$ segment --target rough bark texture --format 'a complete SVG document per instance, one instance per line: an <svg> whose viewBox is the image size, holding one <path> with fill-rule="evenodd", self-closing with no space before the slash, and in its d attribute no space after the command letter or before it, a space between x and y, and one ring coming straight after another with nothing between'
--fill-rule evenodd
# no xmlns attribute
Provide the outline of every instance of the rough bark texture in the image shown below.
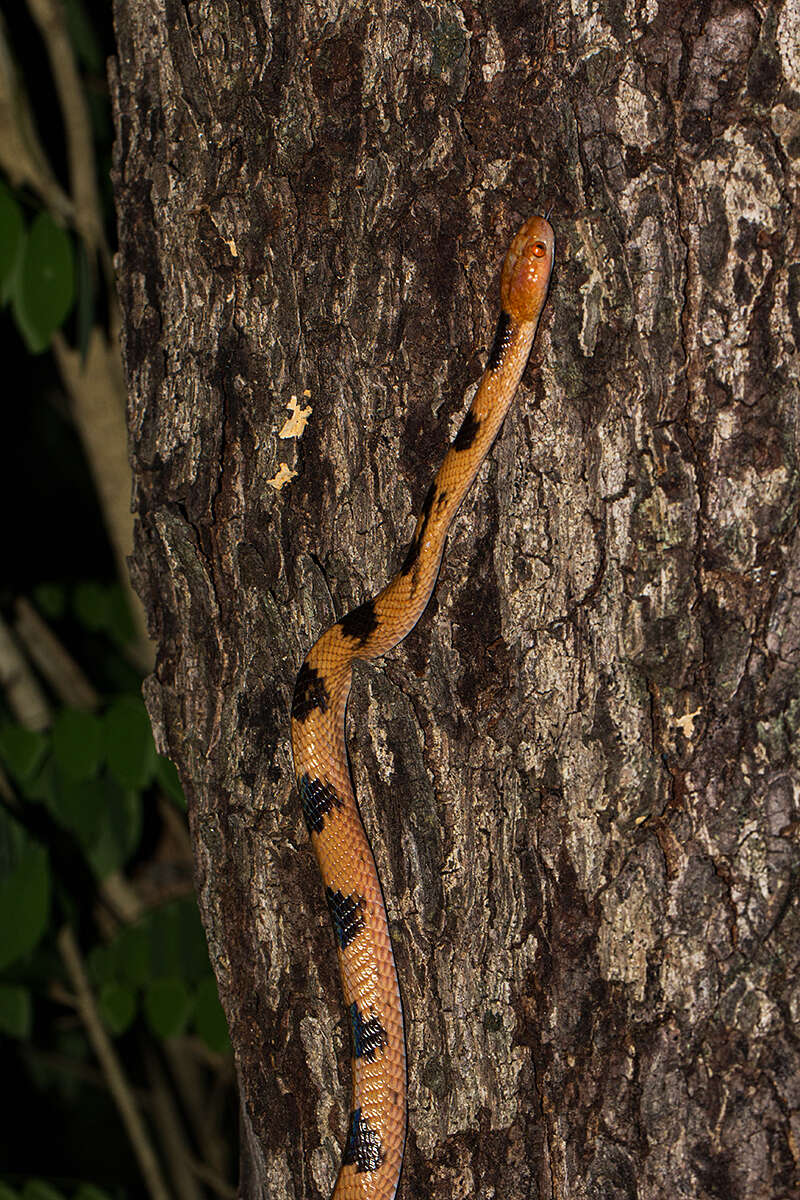
<svg viewBox="0 0 800 1200"><path fill-rule="evenodd" d="M519 220L552 205L558 256L549 306L524 389L452 533L435 601L405 645L357 677L350 716L352 766L390 910L407 1018L411 1129L400 1197L779 1199L798 1195L798 791L800 624L798 434L800 62L797 0L777 4L638 0L368 6L352 1L271 7L266 0L118 0L116 193L138 537L134 571L160 651L146 694L162 748L177 762L190 799L200 905L237 1056L243 1108L243 1195L327 1198L339 1159L349 1096L349 1048L330 929L289 766L288 709L294 674L307 648L334 617L376 592L399 563L424 491L476 383L493 329L501 256ZM283 437L293 395L309 414L302 437Z"/></svg>

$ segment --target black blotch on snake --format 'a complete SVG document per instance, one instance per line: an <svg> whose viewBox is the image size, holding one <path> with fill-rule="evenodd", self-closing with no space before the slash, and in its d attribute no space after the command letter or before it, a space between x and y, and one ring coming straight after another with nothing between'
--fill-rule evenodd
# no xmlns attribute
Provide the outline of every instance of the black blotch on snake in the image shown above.
<svg viewBox="0 0 800 1200"><path fill-rule="evenodd" d="M356 1058L364 1058L368 1061L374 1061L376 1052L386 1046L388 1041L387 1033L377 1017L363 1018L357 1003L353 1002L350 1007L350 1013L353 1038L353 1044Z"/></svg>
<svg viewBox="0 0 800 1200"><path fill-rule="evenodd" d="M305 773L297 779L304 817L309 832L321 833L327 814L335 807L340 808L344 806L344 801L332 786Z"/></svg>
<svg viewBox="0 0 800 1200"><path fill-rule="evenodd" d="M347 947L364 927L365 921L363 913L365 905L364 898L356 893L345 896L341 891L326 887L326 897L329 907L337 941L342 951Z"/></svg>
<svg viewBox="0 0 800 1200"><path fill-rule="evenodd" d="M423 503L419 528L410 546L406 557L400 570L400 574L404 576L410 572L418 559L433 504L436 489L434 480L429 487Z"/></svg>
<svg viewBox="0 0 800 1200"><path fill-rule="evenodd" d="M470 409L452 443L452 448L457 452L462 452L471 448L474 442L480 427L480 422L476 417L471 409Z"/></svg>
<svg viewBox="0 0 800 1200"><path fill-rule="evenodd" d="M298 674L294 691L291 710L291 715L293 719L302 723L315 708L325 713L329 702L329 694L323 679L313 667L304 662Z"/></svg>
<svg viewBox="0 0 800 1200"><path fill-rule="evenodd" d="M508 344L511 321L510 314L503 309L500 314L494 341L490 353L487 365L488 369L494 371L501 365L505 350Z"/></svg>
<svg viewBox="0 0 800 1200"><path fill-rule="evenodd" d="M383 1158L383 1152L378 1134L371 1127L366 1117L362 1115L361 1108L353 1110L348 1138L343 1157L344 1164L355 1165L357 1173L370 1172L377 1170Z"/></svg>
<svg viewBox="0 0 800 1200"><path fill-rule="evenodd" d="M339 621L339 626L343 635L358 642L362 646L378 626L378 620L375 608L374 600L369 600L348 613Z"/></svg>

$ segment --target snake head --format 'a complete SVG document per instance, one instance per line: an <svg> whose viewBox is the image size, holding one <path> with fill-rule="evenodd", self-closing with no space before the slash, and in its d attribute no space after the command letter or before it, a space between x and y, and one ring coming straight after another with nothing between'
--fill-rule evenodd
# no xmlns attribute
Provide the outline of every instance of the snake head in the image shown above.
<svg viewBox="0 0 800 1200"><path fill-rule="evenodd" d="M546 297L554 258L554 232L546 218L535 216L526 221L514 238L508 251L503 267L501 281L501 305L514 321L537 321Z"/></svg>

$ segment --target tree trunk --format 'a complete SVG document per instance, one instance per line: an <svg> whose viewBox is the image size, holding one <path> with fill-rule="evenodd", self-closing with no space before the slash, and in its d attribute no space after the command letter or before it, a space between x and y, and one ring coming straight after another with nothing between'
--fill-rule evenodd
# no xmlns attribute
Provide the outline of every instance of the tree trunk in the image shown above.
<svg viewBox="0 0 800 1200"><path fill-rule="evenodd" d="M380 589L400 563L424 494L476 385L496 321L501 258L521 219L553 207L557 264L539 338L513 410L452 531L435 600L403 646L357 673L348 722L354 778L386 895L407 1021L410 1128L400 1197L797 1198L798 1152L798 794L800 610L797 353L800 62L794 5L639 1L371 7L115 0L120 55L112 71L118 130L115 175L138 536L133 570L159 650L145 693L161 747L178 765L189 799L199 901L237 1058L242 1107L242 1195L327 1199L342 1151L349 1097L349 1040L328 919L292 776L287 724L294 674L325 626Z"/></svg>

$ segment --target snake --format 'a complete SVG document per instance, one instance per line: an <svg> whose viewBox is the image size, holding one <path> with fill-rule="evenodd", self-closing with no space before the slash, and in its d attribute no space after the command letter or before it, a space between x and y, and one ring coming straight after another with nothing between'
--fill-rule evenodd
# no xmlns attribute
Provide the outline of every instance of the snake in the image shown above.
<svg viewBox="0 0 800 1200"><path fill-rule="evenodd" d="M503 264L500 289L501 309L495 338L474 399L425 496L404 563L383 590L331 625L311 647L297 675L291 706L291 742L296 781L305 822L321 874L334 931L343 990L352 1032L352 1105L345 1147L331 1200L393 1200L398 1187L407 1133L406 1064L403 1010L386 909L375 861L358 810L346 746L346 713L354 661L379 658L406 637L424 612L436 583L450 526L500 429L524 371L547 294L554 256L554 232L545 217L530 217L511 242Z"/></svg>

